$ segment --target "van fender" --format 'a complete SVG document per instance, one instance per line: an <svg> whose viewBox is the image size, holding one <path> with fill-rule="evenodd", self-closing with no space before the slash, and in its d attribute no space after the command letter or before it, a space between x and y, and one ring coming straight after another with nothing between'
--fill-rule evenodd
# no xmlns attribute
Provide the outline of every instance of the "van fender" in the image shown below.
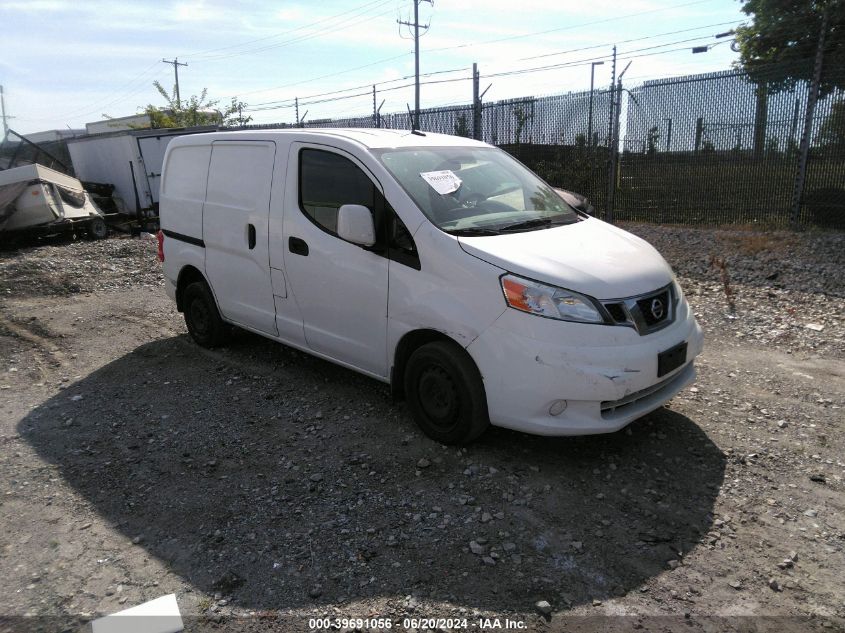
<svg viewBox="0 0 845 633"><path fill-rule="evenodd" d="M174 240L168 240L171 242L165 252L165 262L171 259L179 262L180 266L176 279L172 280L177 290L177 309L182 312L181 297L181 291L185 283L186 275L193 276L197 276L207 283L211 289L211 286L205 274L205 250L201 247ZM174 250L173 243L179 244Z"/></svg>

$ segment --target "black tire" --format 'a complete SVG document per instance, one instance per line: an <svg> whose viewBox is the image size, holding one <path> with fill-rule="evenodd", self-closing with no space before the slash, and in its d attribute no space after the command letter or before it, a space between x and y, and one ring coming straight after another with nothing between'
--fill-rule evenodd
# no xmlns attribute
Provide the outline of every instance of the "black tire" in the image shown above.
<svg viewBox="0 0 845 633"><path fill-rule="evenodd" d="M409 409L416 422L429 437L444 444L467 444L481 435L489 425L486 397L481 376L473 361L466 352L455 344L443 341L436 341L422 346L415 350L408 359L404 373L404 389Z"/></svg>
<svg viewBox="0 0 845 633"><path fill-rule="evenodd" d="M108 228L103 217L95 216L89 220L87 228L87 236L93 240L97 240L106 238L108 234Z"/></svg>
<svg viewBox="0 0 845 633"><path fill-rule="evenodd" d="M203 347L210 348L219 347L226 342L228 331L227 325L221 318L211 291L203 281L190 283L184 290L182 303L184 310L184 317L189 333L196 343Z"/></svg>

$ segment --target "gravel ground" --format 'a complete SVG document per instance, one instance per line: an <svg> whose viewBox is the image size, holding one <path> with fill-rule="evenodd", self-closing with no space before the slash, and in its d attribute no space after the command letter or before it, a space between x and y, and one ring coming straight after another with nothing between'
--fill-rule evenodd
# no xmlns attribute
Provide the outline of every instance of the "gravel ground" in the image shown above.
<svg viewBox="0 0 845 633"><path fill-rule="evenodd" d="M757 343L787 351L821 351L842 359L845 349L845 233L823 232L802 233L749 231L707 230L623 223L622 227L649 241L661 252L676 272L701 324L709 334ZM725 290L725 279L731 295L732 304Z"/></svg>
<svg viewBox="0 0 845 633"><path fill-rule="evenodd" d="M152 238L46 244L0 254L0 568L0 630L73 630L92 618L175 592L189 630L309 630L309 618L387 618L402 631L405 618L453 617L437 630L482 629L509 620L531 631L690 630L842 630L845 625L845 478L843 323L845 288L843 234L737 232L626 225L656 245L673 266L708 336L696 385L622 432L598 437L542 439L494 428L474 445L460 450L437 445L418 433L403 406L391 404L386 386L259 337L240 332L227 349L211 351L195 347L163 289ZM371 623L337 622L349 631Z"/></svg>

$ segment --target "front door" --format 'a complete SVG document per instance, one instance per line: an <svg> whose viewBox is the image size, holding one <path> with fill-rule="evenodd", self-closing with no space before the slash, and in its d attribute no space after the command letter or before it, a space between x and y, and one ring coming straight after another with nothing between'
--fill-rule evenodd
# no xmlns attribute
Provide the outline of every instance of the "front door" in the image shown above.
<svg viewBox="0 0 845 633"><path fill-rule="evenodd" d="M375 375L386 377L388 373L386 347L388 280L388 259L377 248L367 248L341 240L337 234L337 211L342 204L358 204L366 206L374 213L377 231L383 219L385 205L381 188L362 164L346 152L325 146L295 143L291 145L285 200L283 240L285 267L292 294L302 313L305 339L310 349Z"/></svg>
<svg viewBox="0 0 845 633"><path fill-rule="evenodd" d="M268 233L270 198L275 151L274 142L244 141L215 141L212 146L206 197L203 207L203 238L206 248L206 273L221 313L226 320L270 334L277 334L273 293L270 271Z"/></svg>

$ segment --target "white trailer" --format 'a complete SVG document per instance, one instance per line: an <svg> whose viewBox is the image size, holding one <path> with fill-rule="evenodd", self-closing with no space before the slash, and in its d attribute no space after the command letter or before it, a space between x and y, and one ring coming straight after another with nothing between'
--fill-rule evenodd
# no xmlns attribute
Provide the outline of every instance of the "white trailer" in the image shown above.
<svg viewBox="0 0 845 633"><path fill-rule="evenodd" d="M85 134L91 135L107 133L112 133L117 131L145 129L151 127L151 119L149 114L139 114L122 117L107 119L95 122L86 123Z"/></svg>
<svg viewBox="0 0 845 633"><path fill-rule="evenodd" d="M114 185L114 198L119 199L118 208L127 214L142 217L157 217L161 169L165 150L170 141L178 136L216 130L216 126L206 127L170 129L126 130L105 134L97 134L68 140L68 148L76 175L81 181Z"/></svg>
<svg viewBox="0 0 845 633"><path fill-rule="evenodd" d="M107 228L101 212L84 189L79 180L38 164L32 164L0 171L0 234L29 231L56 231L70 228L82 224L89 235L95 238L105 237Z"/></svg>

